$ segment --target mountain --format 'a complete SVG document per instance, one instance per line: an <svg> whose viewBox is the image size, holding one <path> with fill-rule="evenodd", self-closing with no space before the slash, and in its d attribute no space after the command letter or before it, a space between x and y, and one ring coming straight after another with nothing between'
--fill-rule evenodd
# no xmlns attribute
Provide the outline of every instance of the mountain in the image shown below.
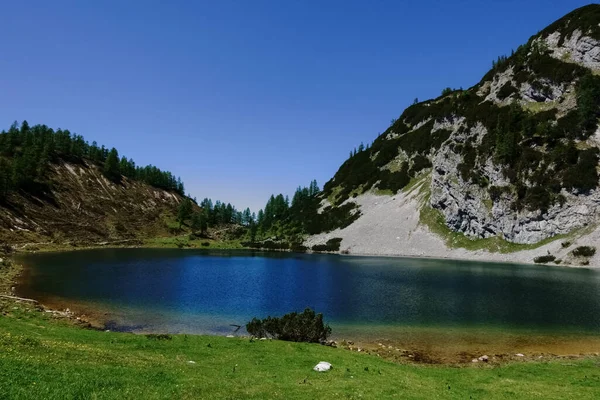
<svg viewBox="0 0 600 400"><path fill-rule="evenodd" d="M185 198L183 183L172 175L153 166L136 167L133 160L118 156L117 150L98 147L95 142L90 145L80 135L72 134L67 130L53 130L44 125L29 126L25 120L20 127L15 123L9 130L0 132L0 241L19 247L40 243L65 243L90 244L102 242L130 241L180 233L175 221L179 206Z"/></svg>
<svg viewBox="0 0 600 400"><path fill-rule="evenodd" d="M437 254L437 247L446 248L439 255L452 254L445 251L454 248L500 252L530 249L544 245L558 238L581 237L595 231L600 215L600 198L598 168L600 141L598 122L600 115L600 5L594 4L577 9L544 29L507 57L500 57L477 85L465 90L445 89L440 97L411 105L369 146L360 148L344 163L324 188L322 195L322 212L327 213L341 206L353 208L360 217L347 227L330 233L311 237L306 244L320 243L331 237L343 238L341 249L352 253ZM565 238L564 246L551 245L552 250L568 256L573 249Z"/></svg>

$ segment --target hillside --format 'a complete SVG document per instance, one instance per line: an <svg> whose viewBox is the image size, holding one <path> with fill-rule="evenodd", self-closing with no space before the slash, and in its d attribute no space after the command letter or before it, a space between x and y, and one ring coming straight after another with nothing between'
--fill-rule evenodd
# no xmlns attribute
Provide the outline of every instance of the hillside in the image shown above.
<svg viewBox="0 0 600 400"><path fill-rule="evenodd" d="M341 206L355 208L361 215L351 226L323 235L314 236L306 243L311 245L332 237L344 238L340 249L353 253L454 256L466 256L466 252L452 254L452 247L506 253L543 246L553 238L569 237L575 239L594 231L600 217L600 196L598 177L600 94L600 5L590 5L574 11L547 27L507 57L500 57L478 84L466 90L445 89L440 97L411 105L370 145L353 154L324 187L321 197L324 214ZM554 244L542 251L562 251L568 258L572 242L562 246ZM424 234L423 239L410 245L414 233ZM535 252L525 257L530 263Z"/></svg>
<svg viewBox="0 0 600 400"><path fill-rule="evenodd" d="M55 131L43 125L29 126L25 120L20 127L15 123L9 130L0 132L0 241L21 248L43 243L58 243L91 244L105 242L129 241L178 233L175 221L179 205L183 199L183 183L172 175L153 166L136 167L134 161L125 157L119 158L117 150L100 147L94 142L90 145L80 136L60 129Z"/></svg>
<svg viewBox="0 0 600 400"><path fill-rule="evenodd" d="M97 166L83 159L79 164L62 161L51 164L49 174L52 190L43 196L37 196L22 192L11 195L9 202L0 208L0 230L3 240L12 244L33 243L51 241L59 242L71 241L79 243L91 243L170 235L167 222L174 221L181 195L126 178L118 183L108 180Z"/></svg>

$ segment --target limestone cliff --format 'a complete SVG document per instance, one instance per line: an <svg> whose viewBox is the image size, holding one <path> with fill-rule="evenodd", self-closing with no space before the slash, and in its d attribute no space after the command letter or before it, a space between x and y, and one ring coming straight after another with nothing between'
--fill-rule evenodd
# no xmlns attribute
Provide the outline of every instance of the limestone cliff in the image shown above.
<svg viewBox="0 0 600 400"><path fill-rule="evenodd" d="M497 238L518 244L534 244L546 239L596 225L600 219L600 192L598 188L598 159L600 143L599 119L600 111L600 5L590 5L574 11L534 36L510 56L499 58L490 72L476 85L469 89L446 92L438 98L412 105L370 146L354 155L342 165L332 180L325 185L323 198L332 204L339 205L370 192L396 193L414 181L425 179L423 204L441 213L448 228L471 238Z"/></svg>

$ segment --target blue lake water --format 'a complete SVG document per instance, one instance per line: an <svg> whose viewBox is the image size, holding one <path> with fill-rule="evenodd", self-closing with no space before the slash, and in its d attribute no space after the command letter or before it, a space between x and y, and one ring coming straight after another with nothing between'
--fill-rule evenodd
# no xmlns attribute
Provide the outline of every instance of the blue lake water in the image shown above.
<svg viewBox="0 0 600 400"><path fill-rule="evenodd" d="M29 254L20 259L28 269L19 293L44 301L80 304L102 310L119 325L137 330L195 333L221 333L231 331L231 324L243 324L253 317L275 316L310 307L323 314L333 327L352 326L486 326L510 329L569 330L584 332L600 332L600 271L552 267L442 260L230 251L204 251L160 249L103 249L62 253Z"/></svg>

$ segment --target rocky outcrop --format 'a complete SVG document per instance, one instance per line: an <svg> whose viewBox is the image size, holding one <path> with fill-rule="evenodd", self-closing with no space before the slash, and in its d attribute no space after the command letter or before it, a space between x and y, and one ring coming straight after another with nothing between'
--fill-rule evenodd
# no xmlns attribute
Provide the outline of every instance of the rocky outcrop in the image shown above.
<svg viewBox="0 0 600 400"><path fill-rule="evenodd" d="M544 38L540 39L547 45L548 49L552 51L552 56L563 61L572 62L594 70L600 70L600 42L588 36L584 35L582 31L577 28L572 34L561 41L562 37L561 32L555 32Z"/></svg>
<svg viewBox="0 0 600 400"><path fill-rule="evenodd" d="M600 217L600 190L594 190L587 194L570 193L566 191L561 192L566 201L562 205L556 204L546 211L515 211L513 206L515 194L505 193L493 202L486 190L478 185L463 181L457 168L463 160L461 156L453 151L450 146L444 146L434 157L431 178L431 188L430 205L438 210L444 215L447 225L453 230L472 237L483 238L498 236L515 243L532 244L553 236L564 234L597 222ZM503 174L501 166L495 164L492 159L488 159L483 166L483 171L491 186L508 187L511 183ZM467 136L480 137L485 134L485 128L477 126L468 131ZM450 139L459 142L464 141L464 134L455 133ZM460 131L456 126L454 132Z"/></svg>
<svg viewBox="0 0 600 400"><path fill-rule="evenodd" d="M342 193L358 195L374 188L374 193L395 192L428 173L428 205L439 211L450 229L474 238L499 237L514 243L530 244L600 223L600 190L598 179L598 157L594 148L600 149L600 128L594 133L600 114L600 78L594 77L600 69L600 5L590 5L574 11L534 36L509 57L499 57L492 68L476 86L465 90L444 91L440 97L415 104L407 108L389 128L373 142L369 157L350 158L326 187L327 194Z"/></svg>

